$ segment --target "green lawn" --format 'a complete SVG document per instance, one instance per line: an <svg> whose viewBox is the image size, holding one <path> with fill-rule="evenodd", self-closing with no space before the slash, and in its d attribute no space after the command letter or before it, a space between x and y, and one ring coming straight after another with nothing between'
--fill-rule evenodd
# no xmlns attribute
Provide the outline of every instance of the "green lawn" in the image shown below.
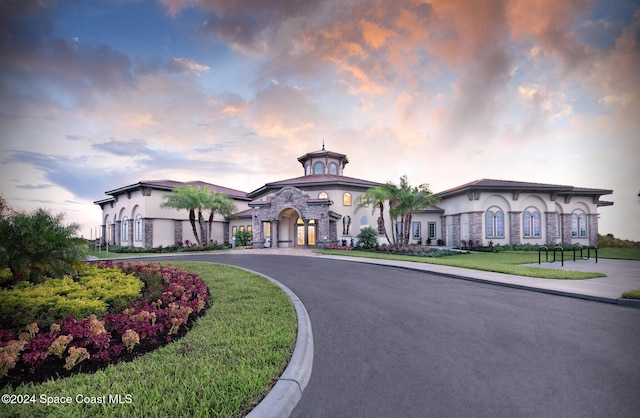
<svg viewBox="0 0 640 418"><path fill-rule="evenodd" d="M635 260L640 260L640 249L636 248L599 248L598 251L598 258L618 259Z"/></svg>
<svg viewBox="0 0 640 418"><path fill-rule="evenodd" d="M482 252L430 258L401 255L382 254L356 251L332 250L316 250L321 254L326 254L383 259L409 261L436 264L509 274L531 277L554 279L583 279L606 276L602 273L594 272L581 272L565 270L521 266L520 264L538 263L538 253L527 251L507 251L496 253L486 253Z"/></svg>
<svg viewBox="0 0 640 418"><path fill-rule="evenodd" d="M36 385L21 386L15 391L8 388L0 389L0 394L21 394L36 395L34 403L23 405L2 404L2 416L92 417L169 416L217 417L241 415L261 400L282 372L287 364L295 344L297 325L295 310L287 296L275 285L260 276L227 266L193 262L172 262L171 264L199 274L210 288L212 305L206 314L184 338L130 362L111 366L92 375L80 375ZM90 404L77 402L77 395L98 398L121 394L124 404ZM71 397L72 401L69 405L46 405L39 402L41 394L53 397Z"/></svg>

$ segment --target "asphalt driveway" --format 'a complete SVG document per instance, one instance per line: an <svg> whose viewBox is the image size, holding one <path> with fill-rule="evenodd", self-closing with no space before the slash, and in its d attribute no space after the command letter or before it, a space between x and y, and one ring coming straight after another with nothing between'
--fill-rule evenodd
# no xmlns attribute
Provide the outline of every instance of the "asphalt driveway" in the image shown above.
<svg viewBox="0 0 640 418"><path fill-rule="evenodd" d="M640 310L631 308L453 279L427 273L388 267L307 257L264 255L236 255L226 253L171 258L219 262L259 271L283 283L298 295L308 311L313 331L315 351L311 378L292 417L467 417L534 416L633 417L640 411Z"/></svg>

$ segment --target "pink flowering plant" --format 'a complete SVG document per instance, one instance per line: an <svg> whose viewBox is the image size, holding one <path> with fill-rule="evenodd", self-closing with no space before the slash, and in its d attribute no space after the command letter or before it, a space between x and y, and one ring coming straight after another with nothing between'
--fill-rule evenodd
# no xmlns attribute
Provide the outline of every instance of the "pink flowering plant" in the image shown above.
<svg viewBox="0 0 640 418"><path fill-rule="evenodd" d="M39 382L56 375L64 376L83 371L93 371L122 360L129 360L140 354L153 350L186 334L198 317L204 314L209 304L209 292L204 282L198 275L170 266L156 264L99 262L94 264L102 268L119 268L125 273L134 275L145 283L141 297L121 312L109 312L100 317L93 314L80 319L72 315L52 324L47 331L41 330L36 320L22 329L12 330L0 329L0 384L16 386L27 381Z"/></svg>

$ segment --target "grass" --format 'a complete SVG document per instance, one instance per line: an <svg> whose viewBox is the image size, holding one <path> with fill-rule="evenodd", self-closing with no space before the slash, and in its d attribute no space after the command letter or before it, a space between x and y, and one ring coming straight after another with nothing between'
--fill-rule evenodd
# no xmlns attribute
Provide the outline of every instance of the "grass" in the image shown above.
<svg viewBox="0 0 640 418"><path fill-rule="evenodd" d="M624 292L621 296L623 298L632 299L636 299L640 300L640 289L636 289L638 290L632 290Z"/></svg>
<svg viewBox="0 0 640 418"><path fill-rule="evenodd" d="M596 272L582 272L566 270L531 267L520 265L538 262L538 253L527 251L507 251L495 253L485 253L481 252L440 257L421 257L401 255L396 255L354 251L332 250L317 250L321 254L327 254L360 257L417 262L444 265L523 276L550 279L573 280L585 279L597 277L606 277L606 275Z"/></svg>
<svg viewBox="0 0 640 418"><path fill-rule="evenodd" d="M297 325L295 310L287 296L275 285L260 276L227 266L193 262L172 262L171 264L199 274L210 288L212 304L207 313L184 338L128 363L113 365L91 375L77 375L69 378L48 381L39 385L22 385L14 391L9 388L0 388L0 394L36 395L35 402L23 405L2 404L2 416L93 417L166 416L221 417L241 416L261 400L282 372L289 359L295 344ZM77 395L109 401L109 395L121 395L122 404L116 403L96 404L76 402ZM42 394L53 397L71 397L72 403L65 405L47 405L39 402Z"/></svg>
<svg viewBox="0 0 640 418"><path fill-rule="evenodd" d="M616 259L635 260L640 261L640 248L598 248L598 258Z"/></svg>

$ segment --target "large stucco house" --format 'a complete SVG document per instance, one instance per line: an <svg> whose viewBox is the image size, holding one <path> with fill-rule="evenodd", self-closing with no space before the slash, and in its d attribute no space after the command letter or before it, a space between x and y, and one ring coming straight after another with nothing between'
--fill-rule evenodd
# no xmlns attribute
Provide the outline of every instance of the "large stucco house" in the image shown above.
<svg viewBox="0 0 640 418"><path fill-rule="evenodd" d="M381 183L345 176L344 170L349 161L346 155L326 150L323 145L321 150L308 153L298 158L303 170L303 176L268 183L249 193L199 181L187 183L168 180L143 181L105 192L110 197L94 202L102 208L102 237L111 244L147 247L165 246L187 241L195 242L186 211L160 208L165 196L177 187L189 184L199 187L209 187L232 198L238 213L227 219L217 214L208 241L231 242L239 229L253 234L253 244L255 248L320 246L350 241L365 227L379 228L378 212L371 207L356 209L363 193ZM601 196L611 194L612 190L512 181L482 179L437 193L440 203L413 214L410 240L415 243L459 245L463 239L486 244L555 243L580 243L584 245L597 245L598 227L598 207L614 204L600 200ZM382 233L379 238L381 243L386 241Z"/></svg>

